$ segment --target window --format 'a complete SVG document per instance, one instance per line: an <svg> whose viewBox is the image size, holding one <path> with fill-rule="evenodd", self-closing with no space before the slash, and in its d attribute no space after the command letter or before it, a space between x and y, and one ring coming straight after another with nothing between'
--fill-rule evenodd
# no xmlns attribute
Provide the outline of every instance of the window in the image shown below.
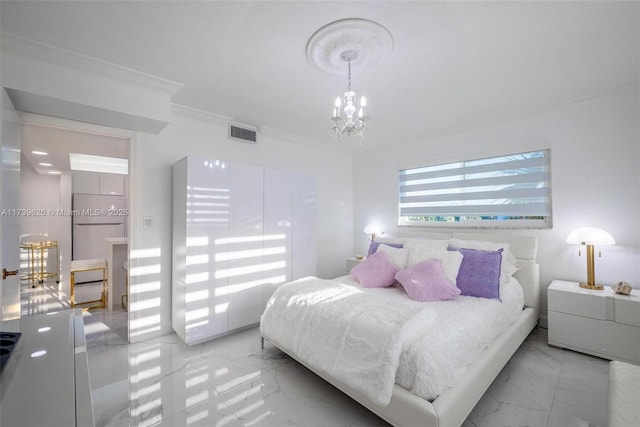
<svg viewBox="0 0 640 427"><path fill-rule="evenodd" d="M483 227L527 227L548 228L552 225L550 186L550 149L502 156L401 170L399 172L399 225Z"/></svg>

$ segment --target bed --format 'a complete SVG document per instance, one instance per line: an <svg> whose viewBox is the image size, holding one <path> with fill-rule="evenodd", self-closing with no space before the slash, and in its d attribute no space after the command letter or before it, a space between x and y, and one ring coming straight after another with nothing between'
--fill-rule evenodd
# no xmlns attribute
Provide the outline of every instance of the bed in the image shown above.
<svg viewBox="0 0 640 427"><path fill-rule="evenodd" d="M399 426L460 426L492 382L537 323L539 315L539 267L536 261L537 239L531 236L519 236L512 234L446 233L398 235L393 239L378 239L390 254L387 244L408 247L408 253L419 253L415 248L425 244L446 245L450 251L466 246L486 250L507 247L502 259L503 273L508 254L519 269L512 273L514 280L500 278L500 301L514 300L521 305L509 318L497 335L487 337L487 345L475 343L480 346L464 367L451 368L455 373L444 386L434 390L411 386L414 379L407 380L402 373L413 370L412 375L421 375L423 364L414 361L408 349L415 347L416 325L426 325L435 317L431 309L442 303L421 303L430 310L413 309L417 302L385 303L394 313L388 316L384 311L385 301L379 299L378 293L384 292L397 298L404 289L395 285L388 291L367 292L361 303L374 309L360 310L353 298L361 298L354 279L348 276L328 281L307 277L295 283L285 285L273 295L261 320L261 333L262 337L392 425ZM350 337L336 347L336 337L319 332L325 322L321 319L332 319L336 314L326 310L341 310L346 313L381 313L372 320L367 318L367 323L375 324L375 332L363 332L360 325L349 323L344 327ZM308 317L307 313L289 313L291 301L303 297L291 293L295 290L304 293L305 285L307 290L315 287L332 295L329 304L304 302L305 310L315 310L307 325L300 320ZM358 339L359 333L364 337L369 333L376 333L380 346L384 361L379 378L368 378L369 351L359 351L371 344ZM334 359L324 363L325 354L315 357L323 346L329 349L339 348ZM512 298L503 292L503 285L519 288ZM349 373L352 369L357 371L365 385L355 382ZM388 319L395 319L405 313L398 330ZM462 295L452 301L482 300L486 298L472 298ZM368 390L380 386L380 395L373 394ZM291 332L292 324L299 324L301 329ZM417 357L426 358L421 347ZM343 322L351 322L356 315L352 315ZM350 364L350 357L361 358ZM370 380L384 383L366 384ZM342 302L349 309L339 308ZM311 345L320 340L320 347ZM442 328L430 328L436 332ZM448 324L464 323L454 321ZM343 336L339 331L335 336Z"/></svg>

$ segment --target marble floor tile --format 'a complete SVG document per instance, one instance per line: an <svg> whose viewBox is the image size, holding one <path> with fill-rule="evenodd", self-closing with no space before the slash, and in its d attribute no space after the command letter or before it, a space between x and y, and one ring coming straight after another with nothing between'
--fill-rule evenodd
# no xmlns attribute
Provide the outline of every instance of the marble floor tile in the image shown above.
<svg viewBox="0 0 640 427"><path fill-rule="evenodd" d="M606 427L607 424L595 424L588 421L582 416L574 416L560 410L554 408L551 412L547 425L547 427ZM634 427L633 425L628 427Z"/></svg>
<svg viewBox="0 0 640 427"><path fill-rule="evenodd" d="M289 358L275 355L272 366L256 372L253 379L220 394L244 426L308 426L312 427L331 426L387 426L388 424L355 403L349 398L301 365Z"/></svg>
<svg viewBox="0 0 640 427"><path fill-rule="evenodd" d="M494 381L468 417L466 426L522 425L545 426L552 404L562 366L563 356L562 350L553 349L538 337L539 331L535 330L516 352Z"/></svg>
<svg viewBox="0 0 640 427"><path fill-rule="evenodd" d="M520 425L549 427L606 426L607 385L608 381L608 361L571 351L548 346L546 329L537 328L516 353L476 406L462 426L466 427L493 426L499 425L510 426Z"/></svg>
<svg viewBox="0 0 640 427"><path fill-rule="evenodd" d="M95 427L104 427L127 426L131 425L129 387L128 374L122 379L115 379L111 382L101 381L101 385L94 384L93 377L91 377L92 397L94 413Z"/></svg>
<svg viewBox="0 0 640 427"><path fill-rule="evenodd" d="M507 364L469 415L465 426L525 425L532 426L545 426L550 412L562 365L562 352L548 351L540 346L534 339L524 343Z"/></svg>
<svg viewBox="0 0 640 427"><path fill-rule="evenodd" d="M88 348L93 346L124 345L128 344L127 324L128 320L127 312L123 311L117 311L109 312L105 310L92 310L88 311L84 311L83 315L85 327L85 335Z"/></svg>
<svg viewBox="0 0 640 427"><path fill-rule="evenodd" d="M116 397L107 383L94 390L94 404L97 420L102 415L100 426L176 426L180 425L227 426L388 426L383 421L268 343L262 351L257 327L198 345L188 347L175 335L164 336L147 342L127 345L128 363L128 392L125 400L121 389ZM607 361L548 346L546 342L546 329L533 332L499 375L462 426L580 426L603 425L602 402L606 405ZM122 350L115 345L105 345L103 351L115 355L113 364L123 364ZM90 360L98 361L97 352Z"/></svg>
<svg viewBox="0 0 640 427"><path fill-rule="evenodd" d="M185 347L190 358L203 358L220 356L224 356L232 360L245 357L249 354L261 354L261 348L259 334L256 338L257 328L252 328L239 331L231 335L224 336L217 339L207 341L203 343Z"/></svg>
<svg viewBox="0 0 640 427"><path fill-rule="evenodd" d="M66 310L71 308L70 301L70 288L68 278L62 275L58 283L55 278L47 278L41 284L36 280L21 280L20 286L21 306L21 315L25 316L48 313L54 311ZM75 286L75 300L79 301L94 300L100 297L102 283L86 283Z"/></svg>
<svg viewBox="0 0 640 427"><path fill-rule="evenodd" d="M192 363L206 376L208 381L217 393L223 393L233 388L245 383L254 381L265 373L269 372L275 368L273 360L268 357L264 357L259 353L249 353L240 358L235 358L222 354L210 353L205 357L192 359ZM279 369L284 369L280 365ZM279 358L280 353L276 354Z"/></svg>
<svg viewBox="0 0 640 427"><path fill-rule="evenodd" d="M238 419L218 396L215 396L191 406L183 411L171 417L164 419L153 425L159 427L174 427L178 426L201 427L243 427L243 425Z"/></svg>
<svg viewBox="0 0 640 427"><path fill-rule="evenodd" d="M591 425L606 426L607 420L608 376L609 366L608 361L599 358L587 356L576 352L566 351L553 404L550 420L550 425L555 426Z"/></svg>
<svg viewBox="0 0 640 427"><path fill-rule="evenodd" d="M90 378L92 387L98 388L119 381L124 380L128 382L129 374L129 349L126 343L119 345L96 345L87 348L89 363Z"/></svg>
<svg viewBox="0 0 640 427"><path fill-rule="evenodd" d="M136 344L127 343L127 312L96 310L85 312L85 327L95 421L97 427L150 426L195 426L246 427L255 426L366 427L389 426L385 422L268 343L261 350L259 328L252 328L194 346L186 346L175 333ZM547 345L547 331L537 327L513 356L463 423L463 427L524 426L556 427L606 427L607 412L608 361ZM23 316L68 308L68 294L63 284L46 283L39 287L24 286L21 291Z"/></svg>
<svg viewBox="0 0 640 427"><path fill-rule="evenodd" d="M68 284L60 283L56 283L56 280L48 279L41 284L36 281L30 280L21 280L20 286L21 308L21 316L28 316L69 309L70 307L69 301Z"/></svg>

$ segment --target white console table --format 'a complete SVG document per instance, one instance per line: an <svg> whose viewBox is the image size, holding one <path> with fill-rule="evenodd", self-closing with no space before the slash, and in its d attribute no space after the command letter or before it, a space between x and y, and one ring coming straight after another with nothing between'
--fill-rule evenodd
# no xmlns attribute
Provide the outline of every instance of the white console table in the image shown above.
<svg viewBox="0 0 640 427"><path fill-rule="evenodd" d="M0 425L9 427L18 426L44 426L53 427L94 426L94 422L82 310L76 309L47 314L24 317L19 320L0 323L0 330L4 332L21 332L21 336L2 372L1 377Z"/></svg>
<svg viewBox="0 0 640 427"><path fill-rule="evenodd" d="M548 344L586 353L611 360L618 360L635 363L640 363L640 290L634 289L629 296L615 294L608 286L601 290L591 290L580 288L577 282L554 280L547 290L548 304Z"/></svg>

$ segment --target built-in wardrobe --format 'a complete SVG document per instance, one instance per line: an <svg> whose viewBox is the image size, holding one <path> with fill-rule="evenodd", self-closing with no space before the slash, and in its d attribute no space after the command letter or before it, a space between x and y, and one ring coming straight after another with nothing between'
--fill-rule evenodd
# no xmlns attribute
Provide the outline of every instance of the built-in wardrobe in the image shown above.
<svg viewBox="0 0 640 427"><path fill-rule="evenodd" d="M173 164L173 222L172 325L177 334L188 344L198 343L234 330L258 323L267 301L277 286L288 281L316 273L316 197L315 178L302 173L212 159L187 157Z"/></svg>

